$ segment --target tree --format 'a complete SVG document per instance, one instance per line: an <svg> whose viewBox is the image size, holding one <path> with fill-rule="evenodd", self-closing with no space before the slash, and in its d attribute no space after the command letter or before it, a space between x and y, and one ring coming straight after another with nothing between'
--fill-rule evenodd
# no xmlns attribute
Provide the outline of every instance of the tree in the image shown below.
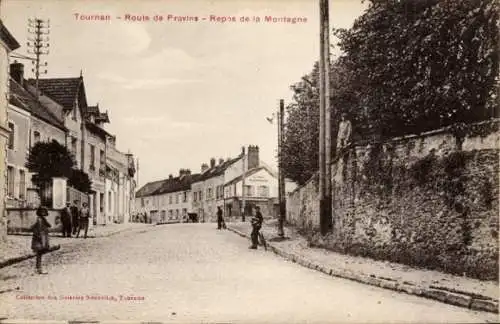
<svg viewBox="0 0 500 324"><path fill-rule="evenodd" d="M458 123L470 123L498 116L499 66L498 6L496 0L457 1L453 0L371 0L368 8L355 22L351 29L338 29L333 32L340 40L338 45L343 53L331 66L331 103L335 113L332 117L332 139L336 138L337 119L340 113L345 112L352 122L354 140L371 140L418 133ZM294 93L293 101L287 108L287 116L283 149L283 168L286 176L303 185L318 168L319 102L318 67L316 63L312 72L290 87Z"/></svg>
<svg viewBox="0 0 500 324"><path fill-rule="evenodd" d="M496 115L498 111L496 96L498 88L498 9L495 0L458 1L454 0L377 0L372 2L368 10L357 19L350 30L336 30L335 34L341 39L339 45L345 54L338 60L352 75L350 87L360 95L357 104L349 107L353 115L365 120L370 131L381 137L387 137L421 132L461 122L468 123L487 119Z"/></svg>
<svg viewBox="0 0 500 324"><path fill-rule="evenodd" d="M70 177L68 182L70 186L84 193L90 193L91 189L91 181L88 175L88 174L81 170L77 169L73 169Z"/></svg>
<svg viewBox="0 0 500 324"><path fill-rule="evenodd" d="M88 175L81 170L77 169L73 156L66 147L54 140L50 142L38 142L29 151L26 167L33 173L32 180L35 185L43 190L51 182L53 177L64 177L68 179L68 184L78 190L85 193L90 193L91 183Z"/></svg>
<svg viewBox="0 0 500 324"><path fill-rule="evenodd" d="M63 177L70 178L73 171L73 167L75 164L72 154L68 151L66 147L54 140L50 142L38 142L30 149L26 165L30 172L34 173L32 177L32 181L36 186L41 187L50 182L53 177Z"/></svg>

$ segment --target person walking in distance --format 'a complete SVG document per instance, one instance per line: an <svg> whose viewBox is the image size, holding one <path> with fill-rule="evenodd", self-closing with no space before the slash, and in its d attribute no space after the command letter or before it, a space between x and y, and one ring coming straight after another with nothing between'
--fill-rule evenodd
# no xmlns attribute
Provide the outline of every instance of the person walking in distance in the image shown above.
<svg viewBox="0 0 500 324"><path fill-rule="evenodd" d="M220 230L222 228L226 229L226 225L223 216L223 212L220 206L218 206L217 209L217 219L218 227L216 227Z"/></svg>
<svg viewBox="0 0 500 324"><path fill-rule="evenodd" d="M78 201L76 200L74 200L73 205L70 209L71 209L72 223L72 234L76 236L77 232L79 225L79 214Z"/></svg>
<svg viewBox="0 0 500 324"><path fill-rule="evenodd" d="M90 212L87 203L83 203L82 205L82 209L80 210L79 225L76 238L77 237L78 239L81 229L84 229L84 237L86 240L88 231L89 224Z"/></svg>
<svg viewBox="0 0 500 324"><path fill-rule="evenodd" d="M61 215L62 229L63 237L71 237L72 227L72 215L70 207L70 203L69 202L65 205L67 206L61 210Z"/></svg>
<svg viewBox="0 0 500 324"><path fill-rule="evenodd" d="M258 244L259 232L262 226L263 221L263 217L260 211L260 207L256 205L255 209L256 211L255 216L252 217L251 222L252 228L251 237L252 245L248 248L253 249L257 249Z"/></svg>
<svg viewBox="0 0 500 324"><path fill-rule="evenodd" d="M49 248L49 238L48 234L51 224L46 220L46 216L48 216L48 211L46 207L40 206L36 212L37 218L35 223L30 228L33 234L32 239L32 249L36 254L36 272L39 274L46 274L48 273L42 270L42 256Z"/></svg>

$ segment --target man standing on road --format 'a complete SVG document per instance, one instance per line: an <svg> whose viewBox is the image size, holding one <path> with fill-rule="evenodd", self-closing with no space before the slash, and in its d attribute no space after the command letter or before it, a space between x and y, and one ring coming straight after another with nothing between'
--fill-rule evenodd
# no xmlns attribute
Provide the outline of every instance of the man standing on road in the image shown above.
<svg viewBox="0 0 500 324"><path fill-rule="evenodd" d="M61 214L62 230L63 237L71 237L72 227L72 213L70 208L70 204L68 201L65 208L61 210Z"/></svg>
<svg viewBox="0 0 500 324"><path fill-rule="evenodd" d="M79 225L76 237L78 238L81 230L83 227L84 231L84 237L86 240L89 224L90 212L87 203L82 203L82 208L80 212L79 223Z"/></svg>
<svg viewBox="0 0 500 324"><path fill-rule="evenodd" d="M71 209L72 223L72 234L76 236L77 232L79 225L79 215L78 200L74 200L73 205L70 209Z"/></svg>
<svg viewBox="0 0 500 324"><path fill-rule="evenodd" d="M248 248L253 249L257 249L258 243L259 232L262 226L263 221L263 217L260 211L260 207L256 206L255 208L256 212L254 218L253 216L251 220L252 230L251 235L252 245Z"/></svg>
<svg viewBox="0 0 500 324"><path fill-rule="evenodd" d="M220 206L218 206L217 209L217 217L218 229L220 230L222 228L226 229L226 225L223 216L223 212Z"/></svg>

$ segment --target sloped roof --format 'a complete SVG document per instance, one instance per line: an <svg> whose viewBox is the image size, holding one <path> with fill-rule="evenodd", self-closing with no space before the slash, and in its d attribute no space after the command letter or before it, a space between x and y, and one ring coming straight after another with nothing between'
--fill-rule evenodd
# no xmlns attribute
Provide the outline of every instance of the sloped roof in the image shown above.
<svg viewBox="0 0 500 324"><path fill-rule="evenodd" d="M0 40L1 40L7 45L9 50L12 51L17 49L21 46L8 30L3 23L1 19L0 20Z"/></svg>
<svg viewBox="0 0 500 324"><path fill-rule="evenodd" d="M18 83L12 78L10 78L9 104L10 103L15 106L25 110L29 112L34 116L64 131L68 129L64 126L64 122L58 118L46 107L36 100L35 96L25 89Z"/></svg>
<svg viewBox="0 0 500 324"><path fill-rule="evenodd" d="M60 104L67 110L73 109L75 100L79 94L79 89L83 82L83 77L75 77L73 78L57 78L39 79L39 90L45 95L50 97ZM30 84L35 85L35 80L29 79ZM86 108L86 102L81 106Z"/></svg>
<svg viewBox="0 0 500 324"><path fill-rule="evenodd" d="M262 170L264 170L274 177L275 177L275 174L268 168L264 166L260 166L246 171L244 175L245 177L245 178L250 176ZM239 176L233 179L225 184L223 185L231 185L236 183L242 180L243 176L243 175L239 175Z"/></svg>
<svg viewBox="0 0 500 324"><path fill-rule="evenodd" d="M191 188L191 184L196 181L200 176L200 174L196 174L192 175L187 175L169 178L157 181L150 182L145 185L136 193L136 197L142 197L169 193L189 190Z"/></svg>
<svg viewBox="0 0 500 324"><path fill-rule="evenodd" d="M199 178L200 174L195 174L193 175L187 175L166 179L160 188L153 193L156 194L162 194L176 192L189 190L191 188L191 184Z"/></svg>
<svg viewBox="0 0 500 324"><path fill-rule="evenodd" d="M136 197L141 197L153 195L155 191L159 189L164 183L167 179L165 180L161 180L147 183L136 192Z"/></svg>
<svg viewBox="0 0 500 324"><path fill-rule="evenodd" d="M110 134L102 128L90 122L85 122L85 125L88 130L94 134L98 135L101 139L105 140L107 136L111 137L114 136Z"/></svg>
<svg viewBox="0 0 500 324"><path fill-rule="evenodd" d="M195 182L203 181L209 179L213 177L219 176L223 174L227 168L242 158L242 155L241 155L237 157L226 161L213 167L206 170L205 172L201 173L199 178Z"/></svg>

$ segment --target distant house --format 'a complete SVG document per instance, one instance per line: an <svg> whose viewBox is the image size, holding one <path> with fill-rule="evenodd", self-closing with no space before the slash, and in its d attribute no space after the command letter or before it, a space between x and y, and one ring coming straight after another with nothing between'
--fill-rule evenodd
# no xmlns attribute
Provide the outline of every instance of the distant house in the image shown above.
<svg viewBox="0 0 500 324"><path fill-rule="evenodd" d="M216 220L216 215L217 207L223 207L224 204L223 189L225 178L225 173L230 166L238 163L242 159L243 155L241 155L235 158L224 160L221 158L216 165L216 159L212 158L210 161L210 165L202 164L202 171L197 181L194 181L192 185L193 199L193 211L200 222L210 222Z"/></svg>
<svg viewBox="0 0 500 324"><path fill-rule="evenodd" d="M243 192L245 197L245 215L253 215L255 207L259 206L264 216L274 216L275 213L274 208L275 200L278 196L278 182L277 175L268 168L264 166L260 166L249 170L243 174L224 184L224 204L227 216L236 216L241 215L240 211L243 210Z"/></svg>
<svg viewBox="0 0 500 324"><path fill-rule="evenodd" d="M169 178L159 181L149 183L143 186L136 194L136 205L139 212L146 215L149 222L155 223L184 222L188 220L188 215L193 213L192 206L192 201L193 197L191 187L192 183L198 179L200 175L196 174L192 175L190 170L185 169L181 169L177 178L170 174Z"/></svg>

